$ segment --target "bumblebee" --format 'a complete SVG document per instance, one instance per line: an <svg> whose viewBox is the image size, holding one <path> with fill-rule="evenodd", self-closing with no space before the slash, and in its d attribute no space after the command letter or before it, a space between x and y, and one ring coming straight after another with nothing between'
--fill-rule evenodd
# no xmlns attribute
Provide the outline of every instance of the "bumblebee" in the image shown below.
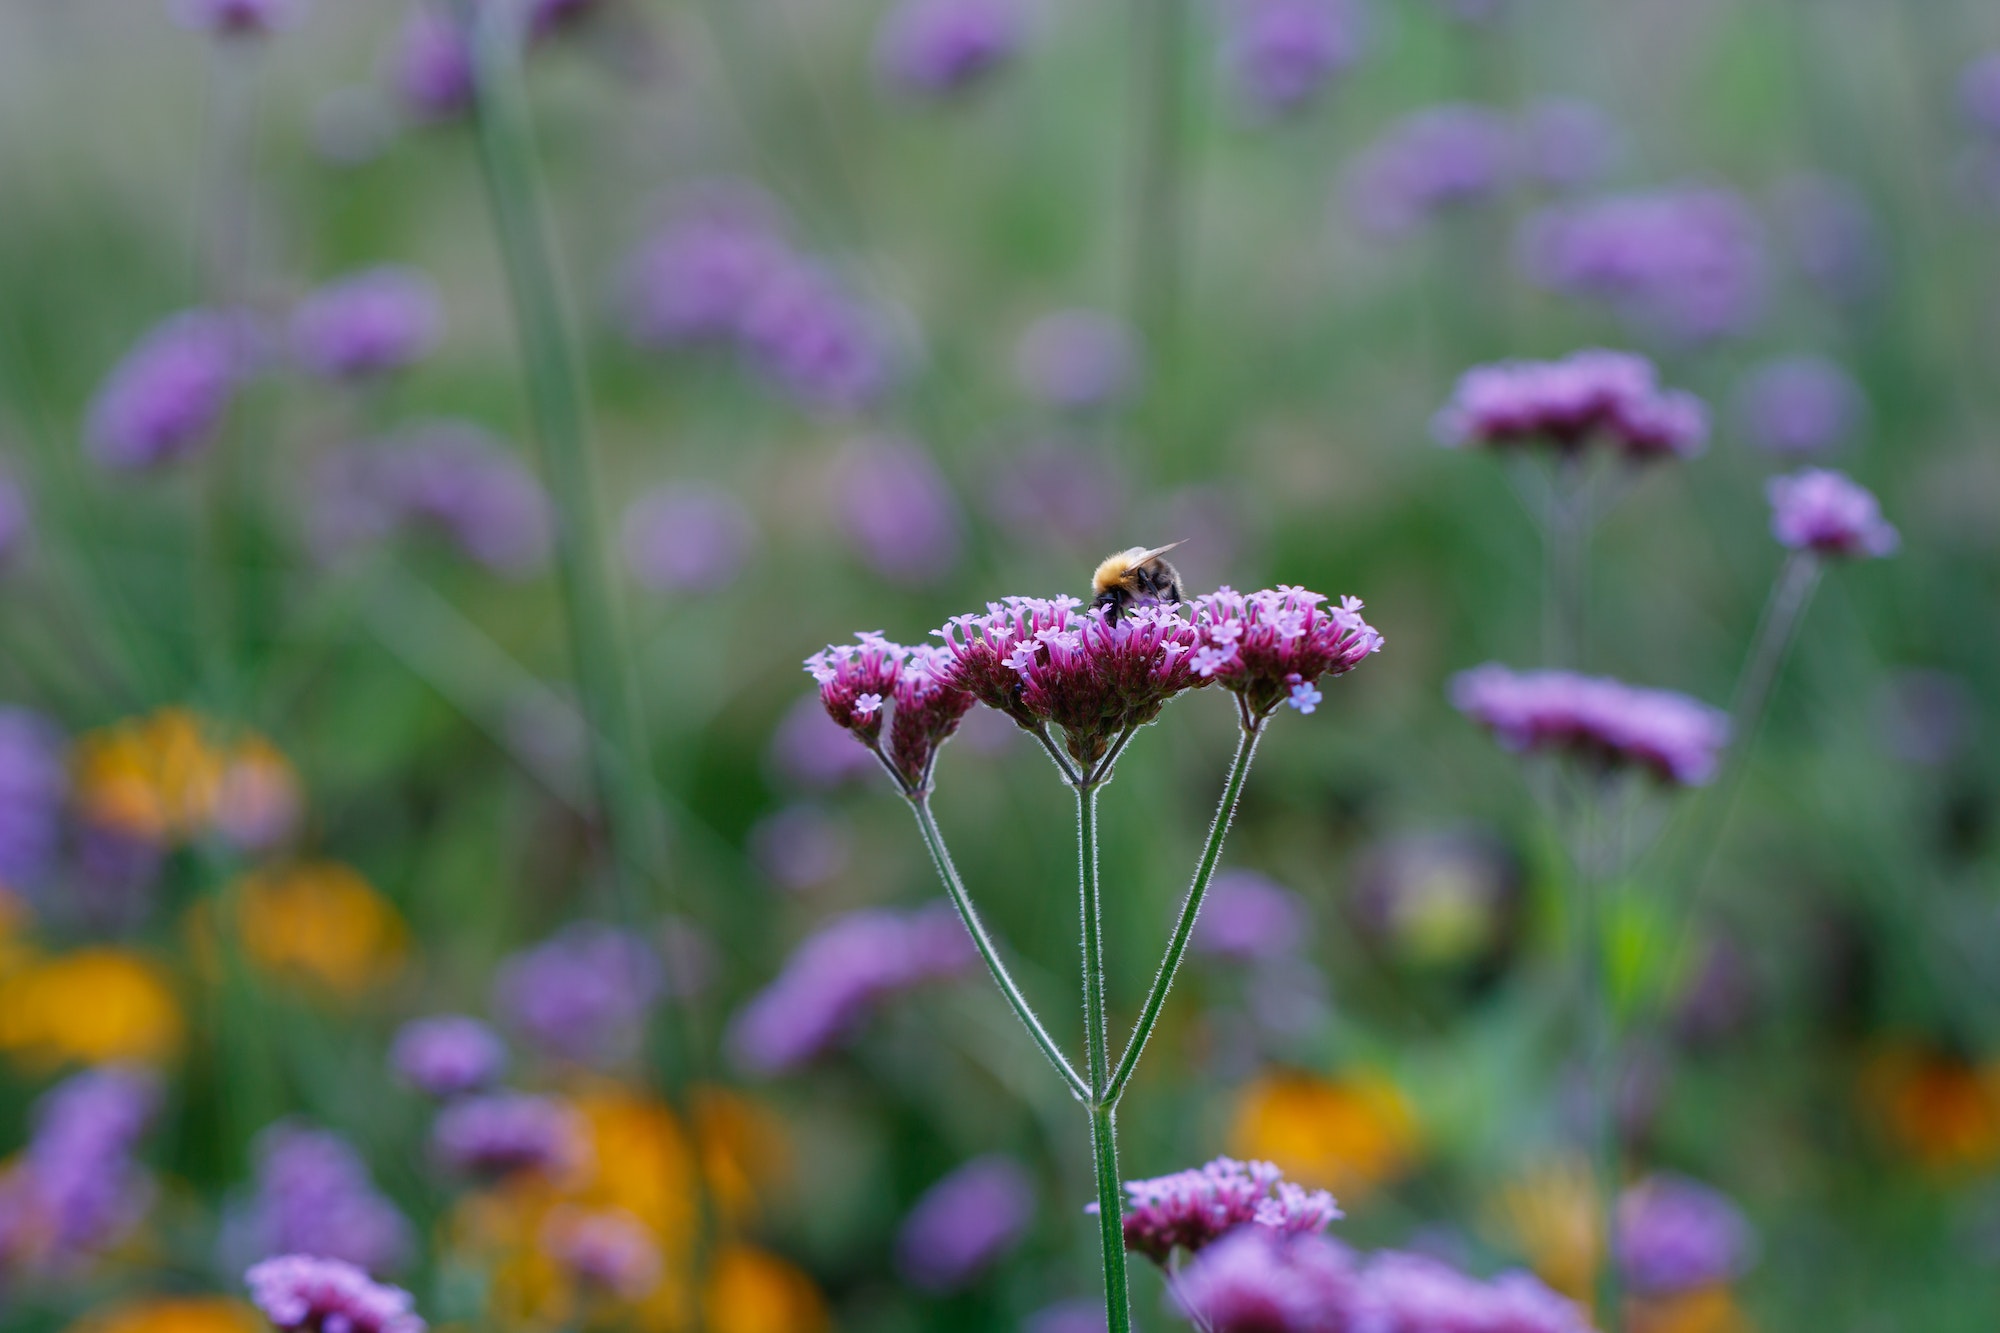
<svg viewBox="0 0 2000 1333"><path fill-rule="evenodd" d="M1179 573L1162 556L1184 543L1178 542L1151 549L1132 547L1108 556L1098 565L1092 580L1093 608L1105 608L1108 620L1115 622L1126 606L1148 602L1176 604L1184 599Z"/></svg>

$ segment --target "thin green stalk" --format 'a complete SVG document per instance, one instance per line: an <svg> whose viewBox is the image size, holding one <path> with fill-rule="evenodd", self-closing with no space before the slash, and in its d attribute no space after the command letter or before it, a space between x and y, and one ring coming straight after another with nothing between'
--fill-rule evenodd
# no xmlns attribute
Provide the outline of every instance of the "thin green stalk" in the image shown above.
<svg viewBox="0 0 2000 1333"><path fill-rule="evenodd" d="M1130 1333L1131 1323L1122 1223L1124 1198L1116 1158L1115 1109L1110 1095L1108 1032L1105 1008L1096 800L1098 787L1091 782L1077 785L1083 973L1093 1156L1096 1181L1101 1256L1109 1333Z"/></svg>
<svg viewBox="0 0 2000 1333"><path fill-rule="evenodd" d="M1558 458L1549 474L1543 528L1546 561L1544 607L1545 655L1549 666L1579 669L1585 667L1587 626L1587 569L1589 530L1593 516L1588 502L1587 480L1580 473L1585 464L1582 459Z"/></svg>
<svg viewBox="0 0 2000 1333"><path fill-rule="evenodd" d="M1588 1083L1587 1140L1593 1178L1598 1262L1595 1277L1596 1326L1604 1333L1619 1333L1623 1326L1621 1283L1615 1248L1615 1214L1620 1185L1620 1153L1617 1118L1618 1033L1609 982L1604 933L1603 896L1610 892L1613 876L1602 855L1608 844L1601 831L1603 792L1596 790L1585 793L1565 834L1573 870L1572 889L1579 985L1579 1005Z"/></svg>
<svg viewBox="0 0 2000 1333"><path fill-rule="evenodd" d="M1092 1100L1094 1088L1083 1080L1045 1028L1012 977L985 928L952 861L940 829L931 810L927 792L905 794L923 838L948 893L1001 992L1040 1049L1075 1096L1084 1101Z"/></svg>
<svg viewBox="0 0 2000 1333"><path fill-rule="evenodd" d="M1108 1100L1115 1106L1130 1080L1146 1044L1155 1027L1187 947L1208 886L1219 863L1220 853L1261 737L1262 720L1240 731L1237 749L1202 854L1160 968L1126 1048L1107 1089Z"/></svg>

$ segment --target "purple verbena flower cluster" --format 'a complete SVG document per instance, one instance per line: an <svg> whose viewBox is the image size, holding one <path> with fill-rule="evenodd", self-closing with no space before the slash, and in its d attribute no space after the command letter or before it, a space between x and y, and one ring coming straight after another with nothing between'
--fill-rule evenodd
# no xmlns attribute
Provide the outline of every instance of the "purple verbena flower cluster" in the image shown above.
<svg viewBox="0 0 2000 1333"><path fill-rule="evenodd" d="M1379 236L1397 236L1413 230L1440 213L1489 200L1511 184L1517 168L1518 146L1512 124L1504 114L1489 107L1455 103L1426 108L1398 121L1348 167L1343 190L1351 213L1362 229Z"/></svg>
<svg viewBox="0 0 2000 1333"><path fill-rule="evenodd" d="M829 717L886 760L906 794L928 792L939 749L956 731L976 700L952 682L952 663L946 650L931 646L907 647L891 642L877 633L865 633L852 645L832 645L806 660L807 669L820 687L821 703ZM887 744L881 739L887 718Z"/></svg>
<svg viewBox="0 0 2000 1333"><path fill-rule="evenodd" d="M543 1250L584 1287L630 1302L642 1299L656 1289L662 1277L663 1265L658 1245L644 1226L631 1214L621 1211L586 1211L562 1207L551 1212L541 1235Z"/></svg>
<svg viewBox="0 0 2000 1333"><path fill-rule="evenodd" d="M1226 25L1223 61L1238 98L1259 115L1287 115L1306 106L1359 58L1365 39L1360 7L1351 0L1236 0L1225 9Z"/></svg>
<svg viewBox="0 0 2000 1333"><path fill-rule="evenodd" d="M1122 1220L1126 1248L1165 1265L1175 1248L1197 1253L1239 1227L1252 1225L1282 1236L1318 1234L1344 1215L1331 1195L1324 1190L1310 1191L1284 1179L1281 1171L1272 1163L1219 1157L1205 1165L1156 1178L1125 1182L1130 1205Z"/></svg>
<svg viewBox="0 0 2000 1333"><path fill-rule="evenodd" d="M1729 720L1723 712L1679 693L1634 687L1613 679L1556 670L1516 672L1495 662L1459 674L1452 683L1453 706L1489 731L1509 750L1566 752L1603 767L1631 766L1678 785L1702 785L1713 779L1730 736Z"/></svg>
<svg viewBox="0 0 2000 1333"><path fill-rule="evenodd" d="M432 1098L448 1099L491 1087L505 1071L509 1053L499 1036L484 1022L464 1015L440 1015L410 1021L399 1030L390 1049L390 1066L401 1079Z"/></svg>
<svg viewBox="0 0 2000 1333"><path fill-rule="evenodd" d="M1549 290L1608 302L1635 324L1680 341L1700 341L1744 331L1762 314L1767 298L1768 264L1763 226L1747 202L1731 191L1704 187L1684 187L1645 193L1614 195L1551 207L1525 222L1518 247L1529 278Z"/></svg>
<svg viewBox="0 0 2000 1333"><path fill-rule="evenodd" d="M1898 531L1882 517L1877 497L1840 472L1810 467L1792 475L1772 478L1766 488L1772 508L1771 531L1782 546L1830 557L1882 557L1893 553L1901 545Z"/></svg>
<svg viewBox="0 0 2000 1333"><path fill-rule="evenodd" d="M374 1272L396 1270L409 1262L414 1242L411 1225L397 1207L375 1187L366 1163L350 1142L334 1132L284 1122L264 1130L254 1143L255 1191L249 1200L226 1220L221 1247L226 1256L241 1263L294 1252L345 1261Z"/></svg>
<svg viewBox="0 0 2000 1333"><path fill-rule="evenodd" d="M386 79L397 98L415 120L431 122L453 119L470 109L475 95L475 73L470 40L451 8L450 0L419 0L412 7L386 59Z"/></svg>
<svg viewBox="0 0 2000 1333"><path fill-rule="evenodd" d="M1021 0L901 0L883 19L876 41L876 64L883 82L898 93L921 98L940 98L958 94L991 76L1017 55L1026 37L1026 15Z"/></svg>
<svg viewBox="0 0 2000 1333"><path fill-rule="evenodd" d="M1246 594L1225 587L1195 600L1193 615L1195 649L1188 663L1194 674L1237 695L1246 725L1285 704L1309 715L1322 700L1316 684L1323 677L1344 675L1383 647L1383 637L1361 617L1362 601L1344 596L1338 606L1327 606L1327 597L1298 587L1282 586Z"/></svg>
<svg viewBox="0 0 2000 1333"><path fill-rule="evenodd" d="M1740 1277L1753 1262L1756 1240L1749 1223L1735 1203L1719 1191L1678 1175L1653 1175L1627 1188L1617 1201L1615 1254L1623 1279L1633 1291L1647 1295L1665 1295L1728 1282Z"/></svg>
<svg viewBox="0 0 2000 1333"><path fill-rule="evenodd" d="M1484 446L1502 448L1541 445L1569 455L1598 440L1632 460L1696 456L1706 447L1709 423L1705 406L1693 394L1661 387L1654 364L1637 354L1589 349L1552 361L1509 361L1474 367L1461 375L1452 397L1433 422L1437 439L1452 447Z"/></svg>
<svg viewBox="0 0 2000 1333"><path fill-rule="evenodd" d="M309 373L331 380L357 380L401 370L430 354L439 340L443 323L442 302L435 284L418 270L387 265L350 275L320 288L304 299L293 313L290 330L293 355Z"/></svg>
<svg viewBox="0 0 2000 1333"><path fill-rule="evenodd" d="M897 1239L897 1264L904 1277L921 1290L938 1293L960 1290L981 1277L1019 1241L1034 1221L1035 1191L1025 1168L1009 1157L993 1155L966 1163L929 1188L906 1215Z"/></svg>
<svg viewBox="0 0 2000 1333"><path fill-rule="evenodd" d="M668 978L657 950L647 940L602 922L574 922L541 943L512 956L501 965L494 982L494 1009L507 1027L549 1057L586 1064L607 1065L628 1059L638 1052L647 1016L654 1004L665 997Z"/></svg>
<svg viewBox="0 0 2000 1333"><path fill-rule="evenodd" d="M17 1230L38 1244L41 1262L58 1267L113 1245L137 1223L155 1192L150 1175L134 1159L134 1151L158 1108L158 1085L149 1072L107 1065L75 1074L43 1095L35 1107L31 1139L0 1196L0 1211L14 1215L11 1221L0 1221L0 1229Z"/></svg>
<svg viewBox="0 0 2000 1333"><path fill-rule="evenodd" d="M265 1260L251 1267L244 1276L254 1303L282 1333L424 1333L426 1322L414 1312L411 1295L400 1288L374 1282L361 1268L339 1260L295 1253Z"/></svg>
<svg viewBox="0 0 2000 1333"><path fill-rule="evenodd" d="M108 374L92 400L85 429L88 452L97 463L116 472L145 470L184 459L207 449L217 436L255 355L255 335L245 315L199 308L174 315L149 331Z"/></svg>
<svg viewBox="0 0 2000 1333"><path fill-rule="evenodd" d="M586 1165L591 1151L583 1122L574 1110L561 1101L532 1094L508 1091L477 1095L452 1102L440 1111L433 1125L432 1143L439 1162L457 1174L487 1179L501 1179L525 1173L560 1176Z"/></svg>
<svg viewBox="0 0 2000 1333"><path fill-rule="evenodd" d="M727 1038L739 1064L760 1073L779 1073L809 1061L853 1033L882 1000L928 983L959 976L976 961L975 947L953 908L943 902L913 910L867 909L838 918L801 943L777 978L735 1015Z"/></svg>
<svg viewBox="0 0 2000 1333"><path fill-rule="evenodd" d="M264 35L295 24L306 9L305 0L169 0L169 10L175 21L187 28L228 37Z"/></svg>

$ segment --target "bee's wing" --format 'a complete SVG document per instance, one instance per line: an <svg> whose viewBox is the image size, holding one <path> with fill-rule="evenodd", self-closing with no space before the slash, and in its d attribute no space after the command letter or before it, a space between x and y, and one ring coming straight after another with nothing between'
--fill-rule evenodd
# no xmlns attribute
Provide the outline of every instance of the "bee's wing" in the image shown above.
<svg viewBox="0 0 2000 1333"><path fill-rule="evenodd" d="M1132 557L1131 562L1135 566L1142 565L1167 553L1186 543L1187 538L1178 541L1137 553Z"/></svg>

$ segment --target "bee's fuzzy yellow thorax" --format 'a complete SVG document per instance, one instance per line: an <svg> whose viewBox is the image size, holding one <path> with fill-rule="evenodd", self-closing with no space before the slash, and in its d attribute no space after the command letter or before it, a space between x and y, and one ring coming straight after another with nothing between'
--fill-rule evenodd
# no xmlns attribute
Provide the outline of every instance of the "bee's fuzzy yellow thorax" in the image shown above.
<svg viewBox="0 0 2000 1333"><path fill-rule="evenodd" d="M1108 556L1097 567L1093 576L1093 589L1100 592L1119 585L1130 571L1147 553L1146 548L1135 546Z"/></svg>

